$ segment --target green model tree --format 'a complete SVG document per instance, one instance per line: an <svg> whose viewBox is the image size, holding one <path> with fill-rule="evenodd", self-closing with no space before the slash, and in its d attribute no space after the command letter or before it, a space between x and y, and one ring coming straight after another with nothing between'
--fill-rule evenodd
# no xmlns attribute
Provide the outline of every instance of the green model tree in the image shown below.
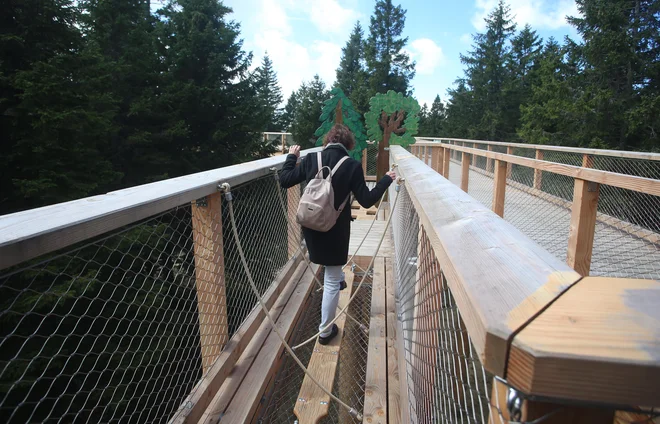
<svg viewBox="0 0 660 424"><path fill-rule="evenodd" d="M376 94L370 101L370 111L365 114L365 120L367 128L367 134L370 139L378 142L377 173L377 178L379 179L387 172L389 155L384 152L392 144L397 144L405 147L415 142L414 137L418 130L420 106L415 99L390 90L385 94Z"/></svg>
<svg viewBox="0 0 660 424"><path fill-rule="evenodd" d="M362 157L362 151L367 148L366 137L365 131L360 118L351 101L340 88L335 88L330 91L332 97L325 101L320 118L322 122L321 126L317 129L314 135L318 137L317 146L322 145L325 136L335 124L345 124L354 135L356 143L354 149L349 152L350 156L359 161Z"/></svg>

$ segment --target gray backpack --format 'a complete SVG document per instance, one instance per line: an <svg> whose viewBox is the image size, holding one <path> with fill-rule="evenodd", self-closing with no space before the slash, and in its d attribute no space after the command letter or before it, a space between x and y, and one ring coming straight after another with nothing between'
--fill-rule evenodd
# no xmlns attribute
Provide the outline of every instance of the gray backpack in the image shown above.
<svg viewBox="0 0 660 424"><path fill-rule="evenodd" d="M334 191L332 185L332 177L338 169L349 157L343 157L335 166L331 171L328 166L324 167L322 165L321 152L318 152L317 158L318 164L318 171L314 178L310 180L305 189L301 198L297 211L296 219L299 224L304 227L321 232L327 232L334 226L339 216L343 210L350 196L350 192L337 211L334 206ZM327 178L323 178L323 168L327 168L330 172Z"/></svg>

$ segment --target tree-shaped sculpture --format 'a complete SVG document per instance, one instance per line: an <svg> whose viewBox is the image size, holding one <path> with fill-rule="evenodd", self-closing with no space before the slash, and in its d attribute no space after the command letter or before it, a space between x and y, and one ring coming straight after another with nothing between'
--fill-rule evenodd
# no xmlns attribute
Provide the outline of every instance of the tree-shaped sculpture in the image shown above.
<svg viewBox="0 0 660 424"><path fill-rule="evenodd" d="M365 131L359 115L354 108L352 103L340 88L335 88L330 91L332 97L326 101L322 109L322 113L320 117L321 125L316 131L314 135L318 137L317 146L323 145L323 139L335 123L345 124L354 135L356 143L354 149L349 152L350 156L356 160L360 161L362 157L362 151L367 148L366 137Z"/></svg>
<svg viewBox="0 0 660 424"><path fill-rule="evenodd" d="M420 106L415 99L390 90L385 94L376 94L370 101L370 110L365 115L365 121L367 128L367 134L370 139L378 142L377 176L378 180L387 172L389 164L389 156L386 152L391 144L397 144L405 147L415 142L414 137L418 130Z"/></svg>

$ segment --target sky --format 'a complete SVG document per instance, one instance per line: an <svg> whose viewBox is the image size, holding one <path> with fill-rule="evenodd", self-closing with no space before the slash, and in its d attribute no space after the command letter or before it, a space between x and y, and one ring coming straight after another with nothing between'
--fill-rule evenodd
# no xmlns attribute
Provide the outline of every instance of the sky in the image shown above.
<svg viewBox="0 0 660 424"><path fill-rule="evenodd" d="M266 51L273 63L285 99L305 81L311 80L318 73L328 86L332 86L342 51L356 22L360 21L367 37L375 0L224 0L225 5L231 7L235 12L228 17L239 23L245 50L254 52L253 67L259 66ZM416 75L412 82L413 94L421 104L431 104L437 94L446 101L447 91L463 73L459 55L471 50L472 34L485 30L484 18L497 4L497 0L394 0L394 4L399 4L407 10L404 34L409 39L406 49L416 64ZM566 22L566 15L578 15L574 0L509 0L514 20L520 30L528 22L545 40L552 35L561 42L566 34L578 39L575 29Z"/></svg>

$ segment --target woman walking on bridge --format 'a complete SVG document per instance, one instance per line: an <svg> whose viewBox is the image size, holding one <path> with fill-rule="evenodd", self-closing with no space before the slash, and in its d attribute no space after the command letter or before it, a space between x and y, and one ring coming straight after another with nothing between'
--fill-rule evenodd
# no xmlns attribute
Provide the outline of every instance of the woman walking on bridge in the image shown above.
<svg viewBox="0 0 660 424"><path fill-rule="evenodd" d="M338 210L351 193L362 207L369 208L379 200L396 177L395 172L388 172L371 191L366 184L361 164L357 161L349 158L342 160L355 145L354 136L347 127L337 123L326 135L321 155L322 167L327 167L332 170L332 187L334 191L335 210ZM335 317L339 296L339 291L346 287L343 268L348 259L350 232L351 210L349 201L341 212L334 226L326 233L302 227L304 237L312 262L325 267L320 330L326 327ZM297 167L297 161L300 155L300 146L292 146L284 164L280 176L280 183L283 188L290 188L305 181L309 183L317 174L319 170L317 154L307 155ZM319 337L319 342L325 345L338 334L338 326L334 323L331 328L325 329ZM324 169L324 177L329 172Z"/></svg>

